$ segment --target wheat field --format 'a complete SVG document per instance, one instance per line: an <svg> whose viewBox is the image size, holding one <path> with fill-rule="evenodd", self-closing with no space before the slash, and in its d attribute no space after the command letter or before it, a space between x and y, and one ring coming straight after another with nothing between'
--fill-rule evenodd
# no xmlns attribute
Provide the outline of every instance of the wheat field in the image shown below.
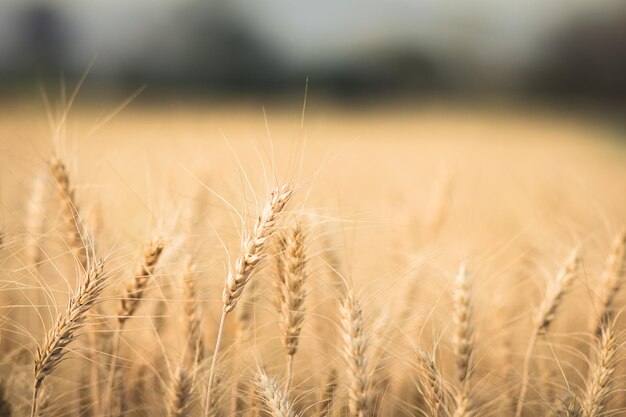
<svg viewBox="0 0 626 417"><path fill-rule="evenodd" d="M455 416L626 416L623 307L626 266L626 144L622 133L603 124L571 115L525 110L455 107L439 104L380 109L310 108L304 114L296 107L214 106L207 105L131 106L119 112L93 104L48 113L37 103L18 101L0 110L0 188L2 244L0 250L0 416L356 416Z"/></svg>

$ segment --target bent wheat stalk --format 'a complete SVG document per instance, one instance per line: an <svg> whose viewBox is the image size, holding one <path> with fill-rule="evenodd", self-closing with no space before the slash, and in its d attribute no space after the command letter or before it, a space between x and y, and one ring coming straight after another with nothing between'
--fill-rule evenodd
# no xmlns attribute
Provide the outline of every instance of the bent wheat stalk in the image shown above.
<svg viewBox="0 0 626 417"><path fill-rule="evenodd" d="M235 263L235 268L228 274L222 296L223 307L217 334L207 386L205 403L204 416L208 417L211 403L211 392L226 316L234 309L241 298L246 285L251 278L258 265L265 255L263 250L267 241L275 232L279 213L283 210L293 193L293 187L289 185L284 185L273 190L269 201L264 208L256 223L252 234L243 237L241 252Z"/></svg>
<svg viewBox="0 0 626 417"><path fill-rule="evenodd" d="M37 410L37 403L39 391L46 376L52 373L67 352L67 346L76 338L75 333L85 325L87 312L96 302L106 285L106 277L103 272L104 264L102 260L92 264L86 273L85 279L78 286L76 291L69 301L66 311L60 314L55 325L49 332L42 345L37 348L35 356L34 369L34 385L32 401L31 417L35 417Z"/></svg>
<svg viewBox="0 0 626 417"><path fill-rule="evenodd" d="M530 366L530 361L535 345L540 334L547 332L554 319L563 297L572 285L579 265L581 261L578 248L574 248L566 261L558 273L556 279L548 284L544 300L535 312L533 323L533 328L528 345L523 364L521 385L516 408L515 417L522 417L525 396L527 391Z"/></svg>

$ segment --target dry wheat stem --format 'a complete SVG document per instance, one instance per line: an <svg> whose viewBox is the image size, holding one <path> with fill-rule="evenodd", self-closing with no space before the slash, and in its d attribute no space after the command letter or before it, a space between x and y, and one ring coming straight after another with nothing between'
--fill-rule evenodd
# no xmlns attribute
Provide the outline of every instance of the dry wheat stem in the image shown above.
<svg viewBox="0 0 626 417"><path fill-rule="evenodd" d="M582 402L582 413L583 417L599 417L603 414L609 394L611 389L612 377L615 371L616 365L617 341L613 322L608 322L601 330L601 336L599 345L599 355L591 370Z"/></svg>
<svg viewBox="0 0 626 417"><path fill-rule="evenodd" d="M241 299L245 286L251 278L258 265L265 255L263 251L266 243L276 230L278 217L293 194L293 187L288 184L276 188L271 192L270 199L264 208L255 225L252 234L243 237L241 252L235 263L235 269L231 270L226 280L222 296L223 307L217 334L207 385L204 416L208 417L209 412L214 374L221 343L224 324L227 314L233 310Z"/></svg>
<svg viewBox="0 0 626 417"><path fill-rule="evenodd" d="M258 391L264 402L268 411L272 417L297 417L297 414L293 410L286 396L285 392L281 389L276 381L267 377L265 373L261 372L258 376L256 382Z"/></svg>
<svg viewBox="0 0 626 417"><path fill-rule="evenodd" d="M90 265L83 281L79 283L78 287L70 299L66 310L59 315L55 325L48 334L42 345L37 348L35 356L34 369L34 384L31 417L36 415L38 392L46 376L53 372L66 353L68 344L76 338L75 333L85 324L87 312L96 302L106 284L106 276L103 272L104 262L101 260Z"/></svg>
<svg viewBox="0 0 626 417"><path fill-rule="evenodd" d="M362 311L359 301L352 293L348 294L340 306L340 314L342 327L343 349L343 353L347 367L346 371L348 380L349 400L349 406L350 414L354 417L369 417L371 412L370 408L371 404L371 373L369 369L369 347L367 337L365 333L364 322Z"/></svg>
<svg viewBox="0 0 626 417"><path fill-rule="evenodd" d="M524 358L522 373L522 380L516 408L515 417L521 417L523 412L523 408L525 397L527 391L531 357L537 340L540 334L547 331L550 325L554 319L563 297L572 285L579 265L581 261L579 249L574 248L558 273L555 280L550 282L548 285L544 299L536 311L533 320L533 328Z"/></svg>

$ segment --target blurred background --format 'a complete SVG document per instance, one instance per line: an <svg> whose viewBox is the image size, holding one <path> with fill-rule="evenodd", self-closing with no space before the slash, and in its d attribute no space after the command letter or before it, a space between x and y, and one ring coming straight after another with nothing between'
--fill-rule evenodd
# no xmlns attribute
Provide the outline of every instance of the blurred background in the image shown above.
<svg viewBox="0 0 626 417"><path fill-rule="evenodd" d="M113 0L81 2L26 0L4 0L0 6L0 92L6 96L35 91L36 82L58 87L61 74L68 83L77 80L95 58L83 94L95 93L100 98L117 91L125 94L143 84L149 88L143 100L185 95L217 100L251 99L264 101L302 96L307 77L311 93L328 100L357 105L400 100L419 100L434 97L540 100L552 103L584 106L622 117L626 96L626 3L622 0L566 0L538 1L463 0L452 2L437 0L357 0L297 2L283 0L195 1L138 0L130 1Z"/></svg>

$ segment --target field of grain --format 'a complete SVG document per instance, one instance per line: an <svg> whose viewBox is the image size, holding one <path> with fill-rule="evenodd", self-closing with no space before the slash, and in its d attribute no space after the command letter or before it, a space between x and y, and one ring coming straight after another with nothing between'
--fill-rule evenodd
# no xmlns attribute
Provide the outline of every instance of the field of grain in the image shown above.
<svg viewBox="0 0 626 417"><path fill-rule="evenodd" d="M626 143L624 133L597 122L551 112L455 107L439 104L371 110L310 106L303 118L300 107L131 105L118 114L94 104L46 115L43 105L17 101L0 107L0 416L356 416L457 416L626 416L625 322L622 313L626 267Z"/></svg>

